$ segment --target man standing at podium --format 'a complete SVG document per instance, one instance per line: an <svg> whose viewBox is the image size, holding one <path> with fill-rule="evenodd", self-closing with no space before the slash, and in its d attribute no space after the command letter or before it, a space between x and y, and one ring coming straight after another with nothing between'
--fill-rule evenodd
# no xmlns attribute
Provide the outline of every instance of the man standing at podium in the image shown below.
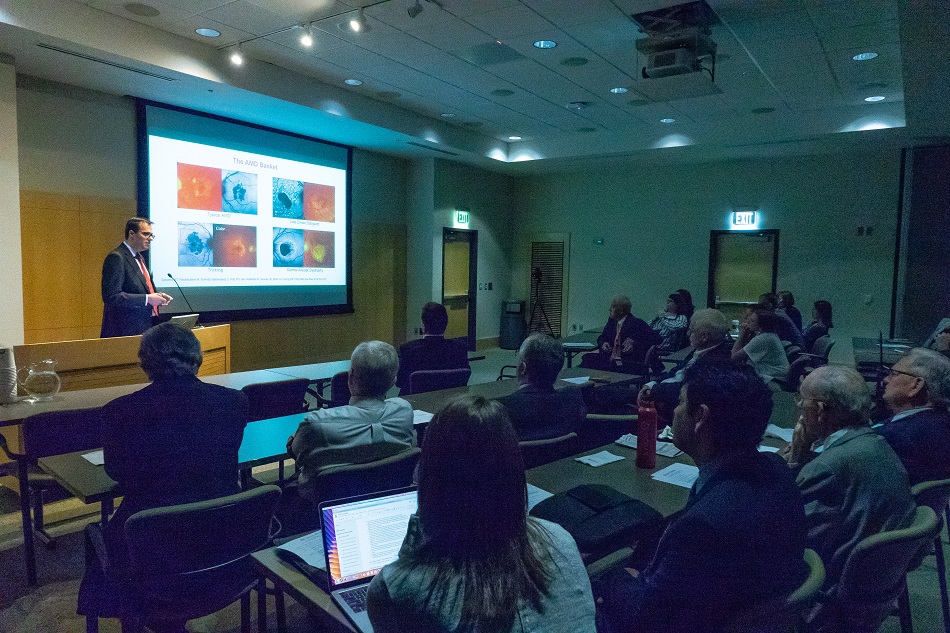
<svg viewBox="0 0 950 633"><path fill-rule="evenodd" d="M135 216L126 221L124 241L105 258L102 271L101 292L104 305L101 332L101 338L143 334L153 323L153 318L158 316L158 307L167 305L173 298L168 294L156 292L142 255L149 247L154 238L151 221Z"/></svg>

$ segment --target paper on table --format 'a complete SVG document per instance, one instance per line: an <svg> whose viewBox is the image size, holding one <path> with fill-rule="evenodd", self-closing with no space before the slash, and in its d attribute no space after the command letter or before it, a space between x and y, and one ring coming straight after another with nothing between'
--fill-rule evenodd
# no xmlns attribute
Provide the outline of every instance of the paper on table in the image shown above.
<svg viewBox="0 0 950 633"><path fill-rule="evenodd" d="M616 461L623 460L624 458L611 453L605 450L594 454L575 458L577 461L596 467L602 466Z"/></svg>
<svg viewBox="0 0 950 633"><path fill-rule="evenodd" d="M699 471L698 467L686 464L679 463L675 463L653 474L652 479L686 488L690 488L698 477Z"/></svg>
<svg viewBox="0 0 950 633"><path fill-rule="evenodd" d="M778 452L780 449L777 447L773 447L765 445L761 445L757 448L759 452L773 452L771 453Z"/></svg>
<svg viewBox="0 0 950 633"><path fill-rule="evenodd" d="M670 442L657 442L656 454L672 458L681 454L683 452L678 449ZM630 434L625 434L615 441L616 444L627 447L637 449L637 436Z"/></svg>
<svg viewBox="0 0 950 633"><path fill-rule="evenodd" d="M586 342L566 342L561 344L565 348L595 349L597 344Z"/></svg>
<svg viewBox="0 0 950 633"><path fill-rule="evenodd" d="M554 494L528 483L527 485L527 507L529 511L536 505L542 501L552 496Z"/></svg>
<svg viewBox="0 0 950 633"><path fill-rule="evenodd" d="M774 424L768 424L765 435L781 439L787 442L791 442L793 434L793 429L788 429L779 427Z"/></svg>
<svg viewBox="0 0 950 633"><path fill-rule="evenodd" d="M575 384L584 384L590 381L590 378L587 376L580 376L582 377L564 378L560 379L564 382Z"/></svg>
<svg viewBox="0 0 950 633"><path fill-rule="evenodd" d="M102 449L88 453L84 454L83 453L83 457L93 465L104 465L104 455Z"/></svg>
<svg viewBox="0 0 950 633"><path fill-rule="evenodd" d="M413 425L425 424L431 421L434 416L433 414L425 411L419 410L413 410Z"/></svg>
<svg viewBox="0 0 950 633"><path fill-rule="evenodd" d="M287 542L277 548L281 550L287 551L296 555L308 565L324 570L326 570L326 561L324 553L323 538L321 529L311 533Z"/></svg>

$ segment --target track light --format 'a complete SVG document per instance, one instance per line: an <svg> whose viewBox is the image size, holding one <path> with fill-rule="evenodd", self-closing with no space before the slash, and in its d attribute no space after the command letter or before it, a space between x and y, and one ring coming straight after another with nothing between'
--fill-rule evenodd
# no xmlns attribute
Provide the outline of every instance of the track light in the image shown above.
<svg viewBox="0 0 950 633"><path fill-rule="evenodd" d="M299 39L300 44L305 47L309 48L313 46L314 41L312 29L312 22L306 26L304 31L301 35Z"/></svg>
<svg viewBox="0 0 950 633"><path fill-rule="evenodd" d="M229 58L232 64L236 66L241 66L244 62L244 57L242 49L239 43L236 48L232 49L232 51Z"/></svg>
<svg viewBox="0 0 950 633"><path fill-rule="evenodd" d="M370 26L366 20L363 7L361 7L356 18L351 19L349 23L350 28L355 32L362 32L370 30Z"/></svg>
<svg viewBox="0 0 950 633"><path fill-rule="evenodd" d="M408 8L407 12L410 18L415 18L423 12L423 7L419 0L416 0L414 4Z"/></svg>

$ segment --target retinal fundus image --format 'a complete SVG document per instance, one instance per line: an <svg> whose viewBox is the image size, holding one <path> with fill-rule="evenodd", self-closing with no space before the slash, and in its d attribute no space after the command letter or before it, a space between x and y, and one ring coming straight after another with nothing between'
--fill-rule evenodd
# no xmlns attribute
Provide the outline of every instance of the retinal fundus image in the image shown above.
<svg viewBox="0 0 950 633"><path fill-rule="evenodd" d="M221 193L222 169L179 163L177 164L178 208L214 211L222 211L222 197Z"/></svg>
<svg viewBox="0 0 950 633"><path fill-rule="evenodd" d="M178 222L178 265L182 267L209 267L213 265L213 254L210 243L213 233L213 225L204 223Z"/></svg>
<svg viewBox="0 0 950 633"><path fill-rule="evenodd" d="M273 178L273 216L280 218L301 219L303 214L304 183L297 180L278 178Z"/></svg>
<svg viewBox="0 0 950 633"><path fill-rule="evenodd" d="M325 222L335 222L335 189L333 186L310 183L304 184L304 219Z"/></svg>
<svg viewBox="0 0 950 633"><path fill-rule="evenodd" d="M335 238L335 234L331 232L303 230L304 250L304 259L303 266L309 268L331 268L335 267L335 253L334 248Z"/></svg>
<svg viewBox="0 0 950 633"><path fill-rule="evenodd" d="M213 265L217 267L256 267L256 227L233 225L215 224L212 241L213 259Z"/></svg>
<svg viewBox="0 0 950 633"><path fill-rule="evenodd" d="M273 228L273 267L302 267L304 258L304 241L303 230L297 229Z"/></svg>
<svg viewBox="0 0 950 633"><path fill-rule="evenodd" d="M245 214L257 214L257 174L235 171L231 172L224 172L222 183L222 211Z"/></svg>

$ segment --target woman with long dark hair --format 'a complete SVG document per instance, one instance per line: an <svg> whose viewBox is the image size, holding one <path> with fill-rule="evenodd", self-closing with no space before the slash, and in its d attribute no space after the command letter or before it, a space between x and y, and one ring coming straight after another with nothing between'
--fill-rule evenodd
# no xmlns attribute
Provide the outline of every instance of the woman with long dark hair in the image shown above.
<svg viewBox="0 0 950 633"><path fill-rule="evenodd" d="M683 296L677 292L669 295L665 308L650 323L650 327L660 336L662 341L659 346L660 352L671 352L676 351L688 344L686 333L688 326L688 318L684 313L685 304Z"/></svg>
<svg viewBox="0 0 950 633"><path fill-rule="evenodd" d="M428 425L419 466L419 512L412 517L398 560L382 569L370 586L368 602L369 617L377 633L399 632L494 633L594 632L594 606L588 577L573 538L558 525L526 516L527 489L523 463L514 431L501 404L478 397L466 396L449 403Z"/></svg>
<svg viewBox="0 0 950 633"><path fill-rule="evenodd" d="M832 307L831 303L825 300L818 300L814 302L813 321L803 332L803 336L806 352L811 352L814 342L819 338L828 334L833 325L832 318Z"/></svg>

